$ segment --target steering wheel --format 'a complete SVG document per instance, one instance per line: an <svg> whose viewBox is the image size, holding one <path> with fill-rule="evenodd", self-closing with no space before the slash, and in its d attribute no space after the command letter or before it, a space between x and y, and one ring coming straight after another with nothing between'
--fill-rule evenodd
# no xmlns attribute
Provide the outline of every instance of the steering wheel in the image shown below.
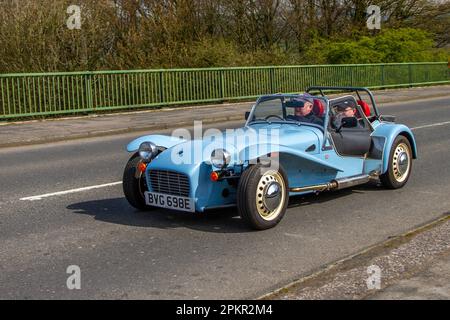
<svg viewBox="0 0 450 320"><path fill-rule="evenodd" d="M282 116L274 115L270 115L266 117L265 116L265 120L269 120L268 119L273 117L276 118L280 119L278 120L283 120L284 122L284 118L280 117Z"/></svg>

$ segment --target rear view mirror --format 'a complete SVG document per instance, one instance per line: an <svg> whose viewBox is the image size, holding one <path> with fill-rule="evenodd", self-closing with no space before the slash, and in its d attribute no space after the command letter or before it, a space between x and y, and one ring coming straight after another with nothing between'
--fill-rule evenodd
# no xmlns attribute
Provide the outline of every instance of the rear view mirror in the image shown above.
<svg viewBox="0 0 450 320"><path fill-rule="evenodd" d="M245 120L248 120L250 116L250 112L245 112Z"/></svg>

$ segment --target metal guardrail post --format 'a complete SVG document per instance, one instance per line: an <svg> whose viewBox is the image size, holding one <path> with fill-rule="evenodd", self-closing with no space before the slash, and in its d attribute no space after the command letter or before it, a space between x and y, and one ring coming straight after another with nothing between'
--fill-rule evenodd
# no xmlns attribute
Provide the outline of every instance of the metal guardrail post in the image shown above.
<svg viewBox="0 0 450 320"><path fill-rule="evenodd" d="M164 91L164 75L163 71L160 71L159 76L159 88L160 102L163 103L165 102Z"/></svg>
<svg viewBox="0 0 450 320"><path fill-rule="evenodd" d="M354 69L357 68L356 65L355 67L351 67L350 70L351 82L351 86L355 86L354 81Z"/></svg>
<svg viewBox="0 0 450 320"><path fill-rule="evenodd" d="M408 66L408 73L409 85L411 88L413 84L412 77L412 66L410 63Z"/></svg>
<svg viewBox="0 0 450 320"><path fill-rule="evenodd" d="M92 81L92 74L88 73L90 74L86 74L86 92L87 102L87 106L89 110L94 110L93 98ZM77 104L79 104L79 101L77 101Z"/></svg>
<svg viewBox="0 0 450 320"><path fill-rule="evenodd" d="M220 98L224 99L225 97L225 72L224 70L220 70Z"/></svg>
<svg viewBox="0 0 450 320"><path fill-rule="evenodd" d="M275 89L274 76L274 68L270 68L269 70L270 74L270 87L271 93L275 93Z"/></svg>

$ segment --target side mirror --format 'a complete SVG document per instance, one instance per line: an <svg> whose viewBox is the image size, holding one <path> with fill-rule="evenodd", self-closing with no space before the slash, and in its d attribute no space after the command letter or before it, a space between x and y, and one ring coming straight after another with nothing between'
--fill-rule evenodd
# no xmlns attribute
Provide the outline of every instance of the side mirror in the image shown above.
<svg viewBox="0 0 450 320"><path fill-rule="evenodd" d="M379 121L392 122L394 123L396 121L396 117L395 116L387 115L380 115L379 119L381 120Z"/></svg>
<svg viewBox="0 0 450 320"><path fill-rule="evenodd" d="M245 120L248 120L250 116L250 112L248 111L249 112L245 112Z"/></svg>
<svg viewBox="0 0 450 320"><path fill-rule="evenodd" d="M358 126L358 121L356 117L345 117L341 119L341 124L336 130L336 132L339 133L342 129L343 128L354 128Z"/></svg>

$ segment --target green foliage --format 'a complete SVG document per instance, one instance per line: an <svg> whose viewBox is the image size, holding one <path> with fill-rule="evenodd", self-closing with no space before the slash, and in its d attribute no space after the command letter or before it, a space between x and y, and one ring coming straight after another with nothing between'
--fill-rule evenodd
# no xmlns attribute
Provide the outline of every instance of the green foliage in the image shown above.
<svg viewBox="0 0 450 320"><path fill-rule="evenodd" d="M425 31L416 29L406 28L402 29L389 29L378 34L372 37L364 36L355 41L349 40L343 42L331 43L324 48L326 59L329 63L379 63L402 62L439 61L445 60L445 50L435 50L432 35Z"/></svg>
<svg viewBox="0 0 450 320"><path fill-rule="evenodd" d="M238 50L234 43L228 42L224 39L205 38L197 42L193 43L191 47L187 48L184 60L187 62L186 67L215 67L239 65L243 57L240 55Z"/></svg>
<svg viewBox="0 0 450 320"><path fill-rule="evenodd" d="M111 1L82 0L78 2L82 9L82 30L69 30L66 26L68 0L21 0L19 6L16 1L0 0L0 73L125 69L277 65L440 61L447 60L449 55L448 42L448 17L441 15L441 5L434 5L431 0L420 1L433 10L421 11L419 7L393 16L392 21L384 23L380 33L370 34L365 25L362 6L355 17L352 2L327 1L231 0L169 0ZM415 12L428 12L425 19ZM415 28L398 28L399 25L410 25ZM321 15L316 14L315 10L320 10Z"/></svg>

